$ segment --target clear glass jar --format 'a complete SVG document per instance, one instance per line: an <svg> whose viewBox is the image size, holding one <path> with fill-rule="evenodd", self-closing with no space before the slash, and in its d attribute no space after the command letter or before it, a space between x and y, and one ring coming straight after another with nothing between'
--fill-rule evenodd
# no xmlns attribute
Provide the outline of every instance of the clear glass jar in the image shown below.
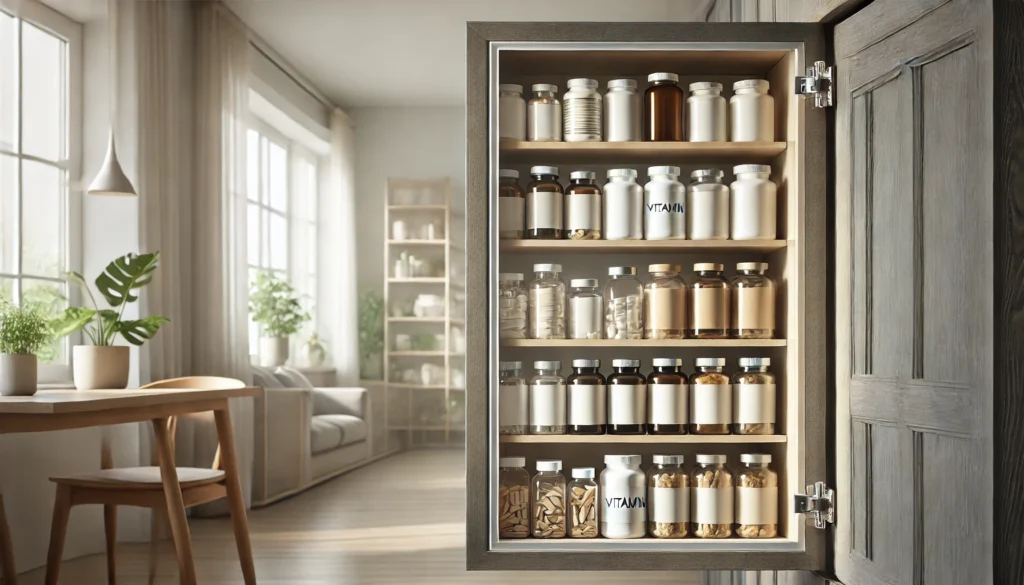
<svg viewBox="0 0 1024 585"><path fill-rule="evenodd" d="M606 433L607 416L606 405L607 397L606 380L599 372L600 360L582 359L573 359L573 372L567 380L568 408L568 433L575 435L597 435Z"/></svg>
<svg viewBox="0 0 1024 585"><path fill-rule="evenodd" d="M603 104L602 95L597 91L598 83L595 79L577 78L567 80L568 89L563 98L563 137L566 142L600 142L602 137L602 126Z"/></svg>
<svg viewBox="0 0 1024 585"><path fill-rule="evenodd" d="M632 79L614 79L608 81L604 103L605 107L605 142L641 141L642 136L642 112L640 104L640 98L636 91L637 85L636 81Z"/></svg>
<svg viewBox="0 0 1024 585"><path fill-rule="evenodd" d="M734 240L775 240L777 231L777 185L770 179L771 167L767 165L739 165L732 168L736 179L730 185L731 198L730 207L730 238Z"/></svg>
<svg viewBox="0 0 1024 585"><path fill-rule="evenodd" d="M523 86L516 84L499 84L498 112L499 124L499 139L525 140L526 134L526 104L522 97Z"/></svg>
<svg viewBox="0 0 1024 585"><path fill-rule="evenodd" d="M659 72L648 75L648 82L653 84L645 91L644 100L644 141L685 141L683 116L684 104L686 97L683 90L678 86L679 76L673 73Z"/></svg>
<svg viewBox="0 0 1024 585"><path fill-rule="evenodd" d="M499 337L503 339L526 339L526 324L528 307L527 296L523 283L523 273L499 273L499 314L500 328Z"/></svg>
<svg viewBox="0 0 1024 585"><path fill-rule="evenodd" d="M687 322L688 311L687 298L687 286L679 274L682 267L674 264L652 264L647 267L652 278L644 285L644 337L648 339L681 339L685 337L688 329Z"/></svg>
<svg viewBox="0 0 1024 585"><path fill-rule="evenodd" d="M765 357L739 358L740 371L732 376L733 397L733 419L732 432L740 435L771 435L775 433L776 410L776 391L775 376L767 370L771 362L770 358Z"/></svg>
<svg viewBox="0 0 1024 585"><path fill-rule="evenodd" d="M597 538L598 531L597 507L599 503L598 498L598 485L595 479L595 468L573 468L571 474L573 479L568 485L570 520L570 537L575 538Z"/></svg>
<svg viewBox="0 0 1024 585"><path fill-rule="evenodd" d="M641 339L643 332L643 286L636 277L636 268L631 266L609 267L608 272L609 277L604 286L605 319L606 339Z"/></svg>
<svg viewBox="0 0 1024 585"><path fill-rule="evenodd" d="M775 333L776 282L766 274L769 264L761 262L744 262L736 264L738 273L731 281L731 314L732 320L730 332L732 337L750 339L772 339Z"/></svg>
<svg viewBox="0 0 1024 585"><path fill-rule="evenodd" d="M499 538L525 538L529 536L530 530L530 477L525 467L526 463L524 457L501 457L499 461L499 504L498 508Z"/></svg>
<svg viewBox="0 0 1024 585"><path fill-rule="evenodd" d="M694 530L694 536L698 538L720 539L732 537L732 528L734 517L734 495L733 477L726 467L726 455L716 455L698 454L696 458L697 466L691 474L691 520Z"/></svg>
<svg viewBox="0 0 1024 585"><path fill-rule="evenodd" d="M644 240L686 239L686 189L678 179L680 171L678 167L670 166L657 166L648 168L649 182L644 185Z"/></svg>
<svg viewBox="0 0 1024 585"><path fill-rule="evenodd" d="M572 279L570 283L569 297L567 302L568 316L568 322L567 339L601 339L604 319L604 306L603 295L597 279Z"/></svg>
<svg viewBox="0 0 1024 585"><path fill-rule="evenodd" d="M558 86L549 84L534 84L531 88L533 95L528 105L527 116L527 139L531 141L556 142L562 140L562 106L557 96Z"/></svg>
<svg viewBox="0 0 1024 585"><path fill-rule="evenodd" d="M640 372L640 361L632 359L614 359L612 363L614 373L608 377L608 430L609 434L631 435L644 434L647 408L647 380Z"/></svg>
<svg viewBox="0 0 1024 585"><path fill-rule="evenodd" d="M692 240L725 240L729 238L730 194L728 186L722 184L723 172L717 169L699 169L691 173L692 182L687 188L687 237Z"/></svg>
<svg viewBox="0 0 1024 585"><path fill-rule="evenodd" d="M751 141L770 142L775 141L775 116L774 99L769 93L770 84L767 80L759 79L750 79L733 82L733 95L730 99L731 134L729 139L734 142L747 142Z"/></svg>
<svg viewBox="0 0 1024 585"><path fill-rule="evenodd" d="M690 519L690 479L682 467L685 458L681 455L653 455L653 467L647 472L648 484L648 493L647 497L648 511L647 533L650 537L671 539L687 537Z"/></svg>
<svg viewBox="0 0 1024 585"><path fill-rule="evenodd" d="M562 464L561 460L538 460L536 464L537 474L533 477L531 493L532 511L532 533L535 538L563 538L567 535L566 526L566 503L565 499L566 485L565 477L561 474Z"/></svg>
<svg viewBox="0 0 1024 585"><path fill-rule="evenodd" d="M499 433L506 435L526 435L529 422L529 394L525 378L521 377L522 362L500 362L499 367L498 411L499 419Z"/></svg>
<svg viewBox="0 0 1024 585"><path fill-rule="evenodd" d="M741 454L740 459L742 466L738 474L736 491L736 535L742 538L772 538L778 536L778 475L770 466L772 457L768 454Z"/></svg>
<svg viewBox="0 0 1024 585"><path fill-rule="evenodd" d="M601 510L599 515L601 535L606 538L642 538L646 532L646 513L647 509L646 479L645 474L640 468L642 460L640 455L604 455L604 461L606 466L600 477Z"/></svg>
<svg viewBox="0 0 1024 585"><path fill-rule="evenodd" d="M499 169L499 238L504 239L522 239L525 228L525 193L519 183L519 171L511 169Z"/></svg>
<svg viewBox="0 0 1024 585"><path fill-rule="evenodd" d="M564 221L563 217L564 209L564 190L558 179L558 168L549 166L533 166L530 171L532 179L527 188L526 196L525 229L524 235L526 239L564 239Z"/></svg>
<svg viewBox="0 0 1024 585"><path fill-rule="evenodd" d="M601 239L602 203L602 190L595 182L596 174L592 171L575 171L570 174L570 183L565 195L565 230L566 238L572 240L596 240Z"/></svg>
<svg viewBox="0 0 1024 585"><path fill-rule="evenodd" d="M726 100L721 95L723 87L721 83L713 82L696 82L689 84L690 96L687 100L688 120L688 142L697 142L726 141L728 137L727 132L727 107Z"/></svg>
<svg viewBox="0 0 1024 585"><path fill-rule="evenodd" d="M561 365L559 361L535 361L534 366L536 373L529 381L529 416L530 434L539 435L553 435L566 433L566 407L567 399L565 378L560 375Z"/></svg>
<svg viewBox="0 0 1024 585"><path fill-rule="evenodd" d="M533 268L535 272L535 279L530 283L529 294L529 338L534 339L565 339L565 321L566 287L560 277L562 270L561 264L535 264Z"/></svg>
<svg viewBox="0 0 1024 585"><path fill-rule="evenodd" d="M644 189L636 182L637 174L636 169L610 169L607 173L607 181L604 187L604 204L603 229L605 240L638 240L643 239L644 199Z"/></svg>
<svg viewBox="0 0 1024 585"><path fill-rule="evenodd" d="M686 375L681 370L682 358L656 358L652 360L653 372L647 376L648 408L646 431L653 435L686 434L689 417L689 389Z"/></svg>
<svg viewBox="0 0 1024 585"><path fill-rule="evenodd" d="M690 319L690 337L705 339L723 339L728 337L730 322L730 287L723 275L724 268L722 264L712 263L698 263L693 266L696 274L692 289Z"/></svg>
<svg viewBox="0 0 1024 585"><path fill-rule="evenodd" d="M696 358L695 363L697 371L690 379L690 433L701 435L729 435L732 419L732 390L729 376L723 374L726 358Z"/></svg>

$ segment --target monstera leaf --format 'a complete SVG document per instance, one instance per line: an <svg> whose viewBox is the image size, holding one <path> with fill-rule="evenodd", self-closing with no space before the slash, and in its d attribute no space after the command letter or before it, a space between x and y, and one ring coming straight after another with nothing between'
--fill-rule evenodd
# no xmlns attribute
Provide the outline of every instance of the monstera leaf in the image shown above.
<svg viewBox="0 0 1024 585"><path fill-rule="evenodd" d="M107 265L103 273L98 276L95 281L96 287L112 307L117 307L138 300L136 290L150 283L158 266L159 251L140 255L128 254L116 259Z"/></svg>
<svg viewBox="0 0 1024 585"><path fill-rule="evenodd" d="M117 330L122 336L126 340L133 345L140 346L147 340L151 339L162 325L170 321L166 318L155 316L150 316L139 320L123 321L117 322L115 326Z"/></svg>

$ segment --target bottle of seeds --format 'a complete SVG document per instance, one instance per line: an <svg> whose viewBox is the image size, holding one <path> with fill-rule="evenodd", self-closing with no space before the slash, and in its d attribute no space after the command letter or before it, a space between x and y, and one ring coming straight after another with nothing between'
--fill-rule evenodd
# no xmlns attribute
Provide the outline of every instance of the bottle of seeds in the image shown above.
<svg viewBox="0 0 1024 585"><path fill-rule="evenodd" d="M572 468L573 481L569 483L568 488L570 500L570 537L575 538L596 538L598 534L597 508L599 503L598 496L598 485L595 479L595 468Z"/></svg>
<svg viewBox="0 0 1024 585"><path fill-rule="evenodd" d="M690 433L704 435L720 435L729 434L732 415L732 390L729 377L723 373L725 358L696 358L695 363L697 371L690 379Z"/></svg>
<svg viewBox="0 0 1024 585"><path fill-rule="evenodd" d="M696 456L697 466L691 476L692 495L691 500L691 518L694 525L694 535L698 538L718 539L729 538L732 534L732 526L734 518L734 501L733 476L725 467L726 455L716 455L698 454Z"/></svg>
<svg viewBox="0 0 1024 585"><path fill-rule="evenodd" d="M690 483L689 478L682 469L684 459L682 455L653 455L654 465L648 473L648 535L657 538L683 538L687 536L690 517Z"/></svg>
<svg viewBox="0 0 1024 585"><path fill-rule="evenodd" d="M525 457L504 457L499 459L499 538L526 538L529 534L530 515L529 517L530 503L529 491L530 477L525 468Z"/></svg>
<svg viewBox="0 0 1024 585"><path fill-rule="evenodd" d="M772 538L778 535L778 474L769 467L771 454L741 454L740 459L743 467L739 474L736 490L736 508L737 536L744 538Z"/></svg>
<svg viewBox="0 0 1024 585"><path fill-rule="evenodd" d="M566 534L565 498L566 480L560 472L562 468L562 462L558 460L538 460L536 464L537 472L532 481L532 533L535 538L564 538Z"/></svg>

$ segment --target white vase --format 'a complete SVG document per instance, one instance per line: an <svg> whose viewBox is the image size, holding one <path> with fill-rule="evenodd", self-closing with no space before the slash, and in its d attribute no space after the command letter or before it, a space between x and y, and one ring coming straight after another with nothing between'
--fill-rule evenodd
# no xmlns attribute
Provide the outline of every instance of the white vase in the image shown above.
<svg viewBox="0 0 1024 585"><path fill-rule="evenodd" d="M130 364L130 348L126 346L97 346L79 345L73 347L73 376L75 385L78 390L109 389L123 389L127 387L128 383Z"/></svg>
<svg viewBox="0 0 1024 585"><path fill-rule="evenodd" d="M288 337L260 337L259 354L260 366L272 368L285 365L289 356L289 348Z"/></svg>
<svg viewBox="0 0 1024 585"><path fill-rule="evenodd" d="M29 396L34 395L37 389L37 357L32 354L0 354L0 396Z"/></svg>

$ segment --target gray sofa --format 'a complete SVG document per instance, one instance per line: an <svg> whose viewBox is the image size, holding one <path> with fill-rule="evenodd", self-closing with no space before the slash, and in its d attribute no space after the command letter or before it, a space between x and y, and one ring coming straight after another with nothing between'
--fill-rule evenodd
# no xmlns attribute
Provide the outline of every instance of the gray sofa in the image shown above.
<svg viewBox="0 0 1024 585"><path fill-rule="evenodd" d="M254 367L254 385L263 387L255 402L254 431L253 506L265 505L298 492L369 462L373 458L376 418L369 390L362 388L314 388L302 374L289 368L279 368L275 371Z"/></svg>

